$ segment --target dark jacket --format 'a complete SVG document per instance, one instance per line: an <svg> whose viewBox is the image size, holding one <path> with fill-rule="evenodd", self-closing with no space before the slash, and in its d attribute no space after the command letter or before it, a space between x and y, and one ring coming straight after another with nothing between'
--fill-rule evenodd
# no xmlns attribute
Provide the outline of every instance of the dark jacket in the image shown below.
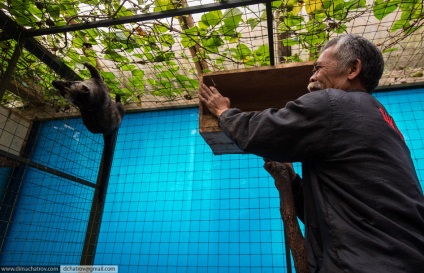
<svg viewBox="0 0 424 273"><path fill-rule="evenodd" d="M312 272L353 272L385 273L396 272L403 273L424 272L424 198L408 148L401 134L383 106L369 94L362 92L347 92L340 90L328 89L307 94L279 109L269 109L262 112L244 113L237 109L229 109L222 114L219 120L220 127L243 151L277 161L288 162L302 162L304 213L305 233L307 244L307 258Z"/></svg>

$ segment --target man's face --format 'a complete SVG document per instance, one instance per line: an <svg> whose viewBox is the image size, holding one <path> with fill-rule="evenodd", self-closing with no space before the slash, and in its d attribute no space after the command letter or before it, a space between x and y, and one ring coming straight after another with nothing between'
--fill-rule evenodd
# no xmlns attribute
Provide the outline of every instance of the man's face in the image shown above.
<svg viewBox="0 0 424 273"><path fill-rule="evenodd" d="M308 90L311 92L331 88L344 90L349 86L348 79L348 69L341 70L338 66L338 61L334 56L333 52L334 46L323 51L319 58L315 63L313 73L309 81Z"/></svg>

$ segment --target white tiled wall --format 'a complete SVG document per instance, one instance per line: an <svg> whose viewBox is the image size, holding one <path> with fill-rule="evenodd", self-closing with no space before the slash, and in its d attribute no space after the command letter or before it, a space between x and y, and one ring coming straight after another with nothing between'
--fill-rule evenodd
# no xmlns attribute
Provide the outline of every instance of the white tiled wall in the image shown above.
<svg viewBox="0 0 424 273"><path fill-rule="evenodd" d="M20 155L21 150L25 143L31 124L31 122L15 114L10 110L6 108L0 107L0 149L15 155Z"/></svg>

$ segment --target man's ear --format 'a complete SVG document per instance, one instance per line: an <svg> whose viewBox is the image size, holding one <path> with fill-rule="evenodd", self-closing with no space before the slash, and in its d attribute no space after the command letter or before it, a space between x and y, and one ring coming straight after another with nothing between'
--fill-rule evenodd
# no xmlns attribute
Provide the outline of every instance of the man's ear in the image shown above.
<svg viewBox="0 0 424 273"><path fill-rule="evenodd" d="M362 61L360 59L356 59L352 64L349 71L348 78L350 80L352 80L359 76L360 73L362 69Z"/></svg>

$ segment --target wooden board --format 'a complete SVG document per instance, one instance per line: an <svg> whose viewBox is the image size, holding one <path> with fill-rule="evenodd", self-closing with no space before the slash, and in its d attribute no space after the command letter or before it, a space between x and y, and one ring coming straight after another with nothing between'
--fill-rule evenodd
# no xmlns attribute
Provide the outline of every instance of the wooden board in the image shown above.
<svg viewBox="0 0 424 273"><path fill-rule="evenodd" d="M270 108L283 108L288 101L294 100L307 93L307 85L312 74L313 62L307 62L305 63L300 63L280 64L275 66L261 67L204 74L202 78L203 83L209 86L215 86L223 96L229 97L231 101L231 107L238 108L243 111L260 111ZM200 113L199 122L200 133L211 148L213 153L217 155L224 154L236 154L243 153L222 131L218 125L218 120L208 112L208 109L200 102L199 113Z"/></svg>

